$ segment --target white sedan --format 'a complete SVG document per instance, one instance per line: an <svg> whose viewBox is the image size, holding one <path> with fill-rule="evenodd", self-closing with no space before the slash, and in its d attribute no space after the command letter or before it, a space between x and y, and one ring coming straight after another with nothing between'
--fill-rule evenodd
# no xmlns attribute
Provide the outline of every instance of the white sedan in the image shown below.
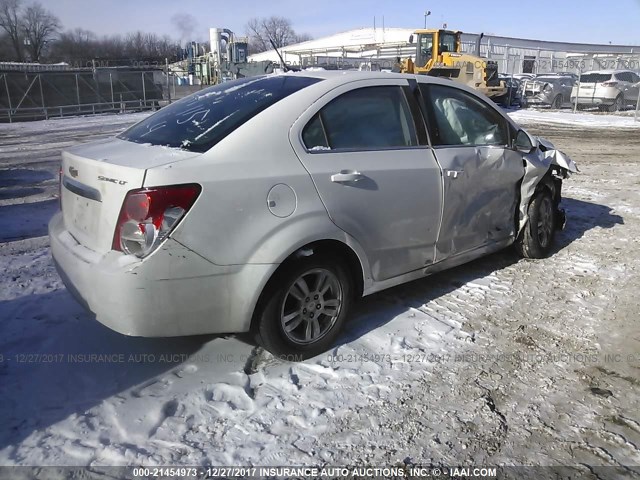
<svg viewBox="0 0 640 480"><path fill-rule="evenodd" d="M355 299L468 261L515 244L522 256L539 258L551 251L555 230L565 223L560 205L562 180L577 170L573 162L547 142L531 137L482 94L446 79L375 72L331 72L313 71L241 79L205 89L166 107L113 138L72 148L62 153L61 210L49 224L53 257L69 290L107 326L126 335L163 336L254 331L258 342L273 353L311 357L333 345Z"/></svg>

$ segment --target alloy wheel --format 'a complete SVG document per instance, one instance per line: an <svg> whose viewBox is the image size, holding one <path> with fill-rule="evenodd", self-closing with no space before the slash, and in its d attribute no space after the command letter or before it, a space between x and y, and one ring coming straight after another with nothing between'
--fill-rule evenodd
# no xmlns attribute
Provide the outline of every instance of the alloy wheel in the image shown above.
<svg viewBox="0 0 640 480"><path fill-rule="evenodd" d="M316 342L325 336L335 324L340 314L343 302L343 289L338 277L330 270L322 268L314 268L303 273L290 285L284 297L280 311L280 323L285 336L292 342L303 345Z"/></svg>

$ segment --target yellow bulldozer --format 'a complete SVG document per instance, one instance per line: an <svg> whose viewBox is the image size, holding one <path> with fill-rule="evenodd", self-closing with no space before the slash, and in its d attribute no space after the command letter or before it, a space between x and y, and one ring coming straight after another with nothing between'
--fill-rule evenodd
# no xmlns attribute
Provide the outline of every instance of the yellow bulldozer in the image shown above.
<svg viewBox="0 0 640 480"><path fill-rule="evenodd" d="M401 61L399 70L403 73L425 74L425 75L446 77L467 85L480 91L489 97L502 96L507 90L505 83L498 78L498 66L497 62L480 57L480 44L483 34L477 39L476 48L476 56L462 52L461 35L460 31L422 29L415 31L408 41L413 44L415 34L416 46L415 61L410 58Z"/></svg>

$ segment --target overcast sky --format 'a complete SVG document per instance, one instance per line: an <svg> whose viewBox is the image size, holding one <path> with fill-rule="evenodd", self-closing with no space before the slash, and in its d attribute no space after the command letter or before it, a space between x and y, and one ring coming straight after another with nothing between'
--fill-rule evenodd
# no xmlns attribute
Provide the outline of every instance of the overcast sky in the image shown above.
<svg viewBox="0 0 640 480"><path fill-rule="evenodd" d="M377 27L382 26L382 16L386 27L423 28L425 10L432 11L427 23L430 28L439 26L446 21L449 28L471 33L483 32L498 35L537 39L594 43L640 45L640 0L619 0L612 2L553 0L514 1L502 0L494 2L483 0L418 1L414 0L249 0L237 1L195 0L40 0L43 5L59 17L65 29L80 27L104 35L140 30L180 37L180 31L171 19L175 14L191 14L196 21L191 39L208 39L208 27L227 28L241 35L249 18L276 15L290 18L297 33L308 33L317 38L356 28L372 26L375 15Z"/></svg>

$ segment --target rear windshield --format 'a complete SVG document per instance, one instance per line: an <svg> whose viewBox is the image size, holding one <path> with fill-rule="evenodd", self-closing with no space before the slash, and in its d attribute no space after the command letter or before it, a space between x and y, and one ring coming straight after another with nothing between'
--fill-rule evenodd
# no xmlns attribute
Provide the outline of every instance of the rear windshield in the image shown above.
<svg viewBox="0 0 640 480"><path fill-rule="evenodd" d="M277 75L246 78L227 82L208 88L165 107L146 119L123 132L118 138L138 143L176 147L196 152L205 152L237 128L262 111L295 92L321 80L316 78L288 75Z"/></svg>
<svg viewBox="0 0 640 480"><path fill-rule="evenodd" d="M590 74L585 74L580 77L580 83L600 83L612 80L612 74L592 73Z"/></svg>

